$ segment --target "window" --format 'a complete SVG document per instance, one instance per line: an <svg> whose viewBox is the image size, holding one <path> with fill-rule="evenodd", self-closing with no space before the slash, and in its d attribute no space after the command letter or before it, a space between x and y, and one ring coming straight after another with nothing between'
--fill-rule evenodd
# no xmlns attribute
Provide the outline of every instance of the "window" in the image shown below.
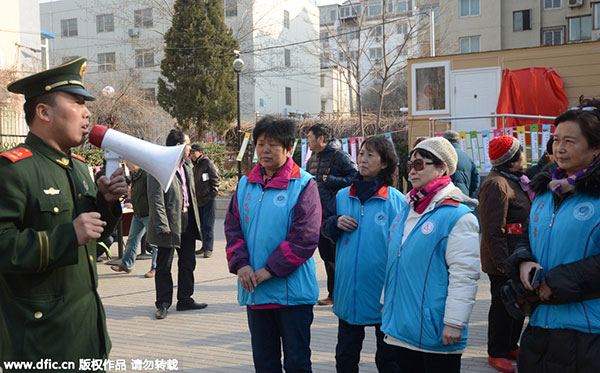
<svg viewBox="0 0 600 373"><path fill-rule="evenodd" d="M320 57L320 68L327 68L329 65L330 56L329 53L325 52L326 53L322 53Z"/></svg>
<svg viewBox="0 0 600 373"><path fill-rule="evenodd" d="M542 40L541 44L546 46L553 45L558 45L563 44L563 30L562 28L558 28L556 29L547 29L542 31Z"/></svg>
<svg viewBox="0 0 600 373"><path fill-rule="evenodd" d="M284 9L284 13L283 22L284 28L290 29L290 21L289 12L285 10Z"/></svg>
<svg viewBox="0 0 600 373"><path fill-rule="evenodd" d="M562 7L561 0L544 0L544 9L557 9Z"/></svg>
<svg viewBox="0 0 600 373"><path fill-rule="evenodd" d="M147 101L151 102L154 104L156 104L156 93L155 88L146 88L148 89L143 89L143 99Z"/></svg>
<svg viewBox="0 0 600 373"><path fill-rule="evenodd" d="M467 37L459 38L459 53L472 53L479 52L480 50L480 36L470 36L472 37Z"/></svg>
<svg viewBox="0 0 600 373"><path fill-rule="evenodd" d="M433 6L429 7L424 7L420 8L420 17L422 17L427 20L424 22L429 22L428 19L430 15L430 11L433 9L435 21L435 25L439 25L439 6Z"/></svg>
<svg viewBox="0 0 600 373"><path fill-rule="evenodd" d="M379 16L382 14L381 3L380 1L371 1L368 5L367 11L367 15L370 17Z"/></svg>
<svg viewBox="0 0 600 373"><path fill-rule="evenodd" d="M285 67L290 67L291 65L291 56L290 49L284 49L284 63Z"/></svg>
<svg viewBox="0 0 600 373"><path fill-rule="evenodd" d="M320 32L320 37L321 45L325 47L329 45L329 32L327 31L324 31Z"/></svg>
<svg viewBox="0 0 600 373"><path fill-rule="evenodd" d="M135 10L134 13L134 27L138 27L149 28L153 27L153 25L152 8L146 8L144 9Z"/></svg>
<svg viewBox="0 0 600 373"><path fill-rule="evenodd" d="M105 14L101 15L97 15L96 18L96 23L97 33L107 32L111 32L114 31L114 19L113 14Z"/></svg>
<svg viewBox="0 0 600 373"><path fill-rule="evenodd" d="M71 19L61 20L61 36L64 37L69 37L78 36L77 21L76 17Z"/></svg>
<svg viewBox="0 0 600 373"><path fill-rule="evenodd" d="M259 98L259 107L263 107L265 106L265 102L264 98Z"/></svg>
<svg viewBox="0 0 600 373"><path fill-rule="evenodd" d="M450 70L450 61L437 61L439 62L419 63L415 63L411 65L411 75L414 79L411 79L411 103L413 115L449 114Z"/></svg>
<svg viewBox="0 0 600 373"><path fill-rule="evenodd" d="M397 13L403 13L412 12L412 0L405 1L401 0L397 2Z"/></svg>
<svg viewBox="0 0 600 373"><path fill-rule="evenodd" d="M381 26L376 26L373 30L373 36L380 37L382 34L382 26L380 25Z"/></svg>
<svg viewBox="0 0 600 373"><path fill-rule="evenodd" d="M358 57L358 51L356 50L352 50L354 51L350 51L350 56L351 60L356 61L357 61Z"/></svg>
<svg viewBox="0 0 600 373"><path fill-rule="evenodd" d="M591 40L592 20L592 15L582 16L578 17L568 18L569 36L569 41L574 41Z"/></svg>
<svg viewBox="0 0 600 373"><path fill-rule="evenodd" d="M292 105L292 91L290 87L285 87L285 105L290 106Z"/></svg>
<svg viewBox="0 0 600 373"><path fill-rule="evenodd" d="M154 53L152 49L136 49L135 52L135 60L136 66L137 68L144 67L149 67L154 65Z"/></svg>
<svg viewBox="0 0 600 373"><path fill-rule="evenodd" d="M100 53L97 55L98 65L98 71L101 72L115 71L115 52L111 52L107 53Z"/></svg>
<svg viewBox="0 0 600 373"><path fill-rule="evenodd" d="M379 48L370 48L369 51L369 56L371 60L378 60L382 58L382 48L378 47Z"/></svg>
<svg viewBox="0 0 600 373"><path fill-rule="evenodd" d="M598 3L593 3L591 4L593 9L593 29L600 29L600 3L596 2Z"/></svg>
<svg viewBox="0 0 600 373"><path fill-rule="evenodd" d="M356 16L357 13L361 14L361 6L357 4L353 5L349 5L341 7L340 8L340 19L343 19L352 17Z"/></svg>
<svg viewBox="0 0 600 373"><path fill-rule="evenodd" d="M325 74L320 74L320 87L325 87Z"/></svg>
<svg viewBox="0 0 600 373"><path fill-rule="evenodd" d="M325 112L326 110L326 105L327 101L325 100L321 100L321 112Z"/></svg>
<svg viewBox="0 0 600 373"><path fill-rule="evenodd" d="M531 30L531 10L527 9L529 10L525 10L517 11L513 12L513 31L516 32L520 31Z"/></svg>
<svg viewBox="0 0 600 373"><path fill-rule="evenodd" d="M480 0L460 0L459 7L459 11L460 17L463 17L476 16L480 15Z"/></svg>
<svg viewBox="0 0 600 373"><path fill-rule="evenodd" d="M408 25L405 23L401 23L397 25L397 32L398 34L402 34L406 35L408 32Z"/></svg>
<svg viewBox="0 0 600 373"><path fill-rule="evenodd" d="M338 62L344 62L345 60L345 53L341 51L339 52L338 53Z"/></svg>
<svg viewBox="0 0 600 373"><path fill-rule="evenodd" d="M237 0L225 0L224 2L225 16L228 17L237 16Z"/></svg>

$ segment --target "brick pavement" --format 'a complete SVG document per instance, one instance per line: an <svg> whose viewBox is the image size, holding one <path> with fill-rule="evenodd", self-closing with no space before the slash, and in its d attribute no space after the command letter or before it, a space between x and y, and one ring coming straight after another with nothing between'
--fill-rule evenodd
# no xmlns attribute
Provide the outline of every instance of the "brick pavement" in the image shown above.
<svg viewBox="0 0 600 373"><path fill-rule="evenodd" d="M217 220L215 232L216 237L213 257L209 259L198 258L195 274L195 300L210 304L206 310L177 312L173 304L166 319L157 321L154 317L154 280L142 277L151 264L149 260L138 260L131 274L114 273L108 266L99 263L98 270L100 281L99 287L106 311L109 331L113 345L110 359L125 359L129 368L131 359L178 359L180 371L189 372L253 372L253 366L245 310L237 304L236 277L228 273L224 248L223 220ZM482 275L475 307L471 317L469 343L462 360L462 372L495 372L487 363L486 343L487 337L487 312L490 300L488 276ZM315 307L311 346L312 352L313 372L335 372L334 352L337 332L337 320L330 307ZM360 366L360 372L376 372L374 361L375 346L374 329L369 329L364 343ZM325 273L322 262L316 253L317 271L321 294L325 294L326 282ZM176 273L176 260L174 260L174 273Z"/></svg>

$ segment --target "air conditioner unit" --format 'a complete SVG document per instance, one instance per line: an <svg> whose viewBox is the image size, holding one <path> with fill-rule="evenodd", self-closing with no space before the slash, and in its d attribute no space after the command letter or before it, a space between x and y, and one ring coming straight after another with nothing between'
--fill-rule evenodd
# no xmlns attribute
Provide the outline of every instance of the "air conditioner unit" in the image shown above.
<svg viewBox="0 0 600 373"><path fill-rule="evenodd" d="M128 30L129 37L133 38L135 37L139 37L140 31L138 28L132 28Z"/></svg>
<svg viewBox="0 0 600 373"><path fill-rule="evenodd" d="M568 7L579 7L583 5L583 0L568 0Z"/></svg>

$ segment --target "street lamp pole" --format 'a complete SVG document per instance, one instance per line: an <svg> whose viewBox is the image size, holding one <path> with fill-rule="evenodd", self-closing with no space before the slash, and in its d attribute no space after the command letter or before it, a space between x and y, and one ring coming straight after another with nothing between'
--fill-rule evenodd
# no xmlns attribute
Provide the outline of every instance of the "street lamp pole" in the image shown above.
<svg viewBox="0 0 600 373"><path fill-rule="evenodd" d="M241 147L241 124L240 101L240 73L243 68L244 64L243 60L239 56L239 51L235 50L236 58L233 63L233 68L236 73L237 97L237 146L239 150ZM238 180L241 180L242 174L242 162L238 160Z"/></svg>

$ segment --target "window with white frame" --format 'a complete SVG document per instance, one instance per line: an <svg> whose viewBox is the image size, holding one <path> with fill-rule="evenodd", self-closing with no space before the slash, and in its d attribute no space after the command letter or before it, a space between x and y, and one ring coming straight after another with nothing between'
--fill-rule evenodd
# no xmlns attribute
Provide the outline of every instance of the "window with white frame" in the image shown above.
<svg viewBox="0 0 600 373"><path fill-rule="evenodd" d="M134 27L146 28L150 28L153 27L153 21L152 8L144 8L146 9L142 9L134 10Z"/></svg>
<svg viewBox="0 0 600 373"><path fill-rule="evenodd" d="M330 36L328 31L323 31L321 32L320 33L320 37L321 45L325 47L329 45L329 36Z"/></svg>
<svg viewBox="0 0 600 373"><path fill-rule="evenodd" d="M593 20L593 29L600 29L600 2L595 2L591 4L592 8Z"/></svg>
<svg viewBox="0 0 600 373"><path fill-rule="evenodd" d="M135 52L135 60L136 68L146 67L150 67L154 65L154 51L151 49L136 49Z"/></svg>
<svg viewBox="0 0 600 373"><path fill-rule="evenodd" d="M71 19L67 19L61 20L61 36L64 37L71 37L78 36L77 18L73 18Z"/></svg>
<svg viewBox="0 0 600 373"><path fill-rule="evenodd" d="M115 52L110 52L106 53L99 53L97 54L98 66L98 72L104 72L115 71Z"/></svg>
<svg viewBox="0 0 600 373"><path fill-rule="evenodd" d="M323 52L325 53L321 53L320 58L320 67L322 68L326 68L329 66L330 58L330 54L327 52Z"/></svg>
<svg viewBox="0 0 600 373"><path fill-rule="evenodd" d="M382 34L382 26L380 25L378 26L376 26L373 30L373 36L380 37Z"/></svg>
<svg viewBox="0 0 600 373"><path fill-rule="evenodd" d="M337 9L332 9L329 11L330 15L329 22L335 22L337 18Z"/></svg>
<svg viewBox="0 0 600 373"><path fill-rule="evenodd" d="M419 13L420 13L418 18L427 20L424 22L429 22L428 18L429 18L432 9L434 14L434 19L435 25L439 25L439 14L440 16L439 10L439 6L427 6L425 7L420 8Z"/></svg>
<svg viewBox="0 0 600 373"><path fill-rule="evenodd" d="M382 52L382 48L380 47L376 47L378 48L369 48L369 58L372 60L377 60L381 59L383 55Z"/></svg>
<svg viewBox="0 0 600 373"><path fill-rule="evenodd" d="M399 23L397 26L397 33L400 34L406 35L408 32L408 24L406 23Z"/></svg>
<svg viewBox="0 0 600 373"><path fill-rule="evenodd" d="M228 17L232 17L237 16L237 0L224 0L224 6L225 16Z"/></svg>
<svg viewBox="0 0 600 373"><path fill-rule="evenodd" d="M513 12L513 31L515 32L522 31L531 30L531 9L523 10Z"/></svg>
<svg viewBox="0 0 600 373"><path fill-rule="evenodd" d="M321 112L325 112L326 108L326 105L327 101L325 100L321 100Z"/></svg>
<svg viewBox="0 0 600 373"><path fill-rule="evenodd" d="M543 3L544 9L558 9L562 7L562 0L544 0Z"/></svg>
<svg viewBox="0 0 600 373"><path fill-rule="evenodd" d="M377 1L373 1L369 2L367 10L367 16L372 17L376 16L380 16L382 12L382 8L381 7L382 5L380 0L375 0Z"/></svg>
<svg viewBox="0 0 600 373"><path fill-rule="evenodd" d="M471 53L480 52L480 36L471 36L469 37L465 37L459 38L459 53L463 54L466 53Z"/></svg>
<svg viewBox="0 0 600 373"><path fill-rule="evenodd" d="M564 43L563 34L563 28L555 28L551 29L546 29L542 31L542 45L548 46L553 45L559 45Z"/></svg>
<svg viewBox="0 0 600 373"><path fill-rule="evenodd" d="M320 87L325 87L325 74L320 74Z"/></svg>
<svg viewBox="0 0 600 373"><path fill-rule="evenodd" d="M460 17L479 16L480 14L480 0L460 0L459 5L459 11Z"/></svg>
<svg viewBox="0 0 600 373"><path fill-rule="evenodd" d="M574 41L591 40L592 22L592 15L586 15L588 16L583 16L568 18L569 36L569 41Z"/></svg>
<svg viewBox="0 0 600 373"><path fill-rule="evenodd" d="M396 9L397 13L405 13L412 12L412 6L413 8L412 0L407 0L409 1L403 0L399 0L398 2L397 0Z"/></svg>
<svg viewBox="0 0 600 373"><path fill-rule="evenodd" d="M265 106L265 102L264 98L259 98L259 107L263 107Z"/></svg>
<svg viewBox="0 0 600 373"><path fill-rule="evenodd" d="M290 49L286 49L288 48L284 49L284 66L286 67L290 67L291 65L291 53Z"/></svg>
<svg viewBox="0 0 600 373"><path fill-rule="evenodd" d="M283 23L284 28L290 29L290 16L288 11L286 10L284 10Z"/></svg>
<svg viewBox="0 0 600 373"><path fill-rule="evenodd" d="M358 50L354 50L350 51L350 56L351 60L356 61L357 61L358 57Z"/></svg>
<svg viewBox="0 0 600 373"><path fill-rule="evenodd" d="M287 106L291 106L292 104L292 91L291 87L285 87L285 105Z"/></svg>
<svg viewBox="0 0 600 373"><path fill-rule="evenodd" d="M110 32L114 31L114 18L113 14L103 14L101 15L97 15L96 18L96 23L97 33Z"/></svg>
<svg viewBox="0 0 600 373"><path fill-rule="evenodd" d="M412 114L416 115L449 114L449 87L450 61L436 61L438 62L416 63L411 65L411 100Z"/></svg>

